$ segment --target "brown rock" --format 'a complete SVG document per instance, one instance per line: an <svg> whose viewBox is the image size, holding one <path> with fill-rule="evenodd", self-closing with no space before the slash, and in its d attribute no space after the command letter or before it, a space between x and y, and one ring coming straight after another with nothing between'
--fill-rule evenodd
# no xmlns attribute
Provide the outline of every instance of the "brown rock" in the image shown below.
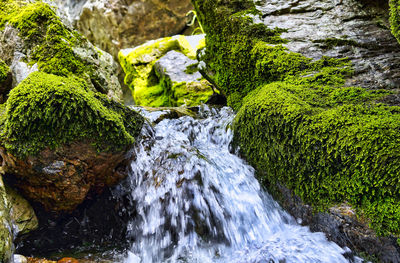
<svg viewBox="0 0 400 263"><path fill-rule="evenodd" d="M109 186L117 183L126 176L126 171L120 167L125 167L124 163L126 152L108 153L98 153L94 147L89 143L85 142L73 142L75 143L58 148L55 152L47 149L34 157L29 157L25 160L21 160L9 153L2 147L0 147L0 154L2 158L2 168L8 174L8 178L15 183L15 186L20 189L24 196L33 201L41 203L48 210L57 211L72 211L87 198L90 194L102 192L104 186Z"/></svg>
<svg viewBox="0 0 400 263"><path fill-rule="evenodd" d="M73 258L69 258L65 257L67 258L63 258L57 261L57 263L79 263L79 261Z"/></svg>

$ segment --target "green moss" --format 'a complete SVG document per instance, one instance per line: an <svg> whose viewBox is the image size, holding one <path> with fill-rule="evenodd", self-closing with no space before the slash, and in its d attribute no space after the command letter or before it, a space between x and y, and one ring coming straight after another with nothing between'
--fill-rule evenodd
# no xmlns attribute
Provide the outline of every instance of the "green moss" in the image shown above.
<svg viewBox="0 0 400 263"><path fill-rule="evenodd" d="M46 147L54 149L69 142L83 140L88 141L100 151L115 151L124 150L135 142L135 138L142 127L143 119L137 113L126 108L116 102L109 101L105 96L90 91L83 80L76 78L67 78L39 72L35 72L11 91L6 107L6 117L2 136L4 144L8 151L20 157L37 154Z"/></svg>
<svg viewBox="0 0 400 263"><path fill-rule="evenodd" d="M7 77L10 70L10 69L4 61L0 59L0 83L6 80Z"/></svg>
<svg viewBox="0 0 400 263"><path fill-rule="evenodd" d="M392 33L397 39L400 43L400 1L398 0L391 0L389 1L390 9L390 21Z"/></svg>
<svg viewBox="0 0 400 263"><path fill-rule="evenodd" d="M206 54L202 56L211 71L215 73L214 78L228 98L228 102L238 113L234 123L235 141L240 147L244 155L260 174L262 181L277 198L279 194L278 183L286 186L317 210L323 210L336 203L349 202L362 215L369 219L373 228L380 234L400 234L400 161L400 136L398 132L400 123L400 107L390 107L376 102L395 91L381 90L371 91L357 87L344 87L347 78L354 74L350 60L325 57L315 61L300 54L291 52L281 45L286 41L280 38L283 29L269 29L261 24L254 24L251 17L243 14L249 13L254 14L254 2L249 0L229 1L207 0L197 0L193 2L206 33ZM339 45L356 45L352 41L329 39L322 43L331 47ZM397 1L391 0L392 8Z"/></svg>

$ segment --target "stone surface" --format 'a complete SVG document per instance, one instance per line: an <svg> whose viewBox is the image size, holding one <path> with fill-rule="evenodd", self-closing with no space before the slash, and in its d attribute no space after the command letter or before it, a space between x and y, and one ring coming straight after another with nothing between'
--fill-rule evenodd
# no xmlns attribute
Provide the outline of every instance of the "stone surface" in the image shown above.
<svg viewBox="0 0 400 263"><path fill-rule="evenodd" d="M16 254L15 253L13 257L14 263L28 263L28 259L22 255Z"/></svg>
<svg viewBox="0 0 400 263"><path fill-rule="evenodd" d="M171 0L167 1L153 0L146 1L134 0L123 1L115 0L70 0L66 1L58 0L55 2L63 9L67 11L69 19L75 27L93 43L100 48L110 53L117 59L119 50L142 44L148 40L174 35L182 32L186 26L186 13L193 8L189 0Z"/></svg>
<svg viewBox="0 0 400 263"><path fill-rule="evenodd" d="M28 233L38 228L39 224L38 220L33 209L29 203L17 192L9 186L5 186L8 201L10 209L10 217L13 224L15 237L18 237Z"/></svg>
<svg viewBox="0 0 400 263"><path fill-rule="evenodd" d="M324 56L339 58L349 58L354 65L355 75L347 81L346 85L359 86L372 89L379 88L400 88L400 67L396 66L400 64L400 47L391 33L388 19L389 15L388 1L366 1L342 0L338 1L324 0L297 0L283 1L257 1L257 7L262 13L263 18L262 22L270 28L280 27L288 31L281 34L281 37L290 41L285 46L294 52L298 52L310 58L318 59Z"/></svg>
<svg viewBox="0 0 400 263"><path fill-rule="evenodd" d="M200 74L197 67L198 62L195 59L197 49L204 45L204 35L197 35L188 37L178 36L171 37L150 41L136 48L122 50L119 54L122 67L126 73L125 82L129 86L132 91L133 97L137 105L154 107L177 106L185 105L190 106L198 105L202 102L206 102L213 93L211 86Z"/></svg>

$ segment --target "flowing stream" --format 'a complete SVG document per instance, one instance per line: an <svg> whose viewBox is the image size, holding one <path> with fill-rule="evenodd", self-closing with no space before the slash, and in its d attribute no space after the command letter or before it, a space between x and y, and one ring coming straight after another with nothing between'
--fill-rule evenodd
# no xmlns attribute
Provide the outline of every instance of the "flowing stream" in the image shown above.
<svg viewBox="0 0 400 263"><path fill-rule="evenodd" d="M144 129L141 140L134 152L135 159L131 164L131 170L128 184L124 186L130 193L138 215L129 222L129 235L134 241L127 257L122 260L127 263L190 262L258 263L267 262L349 262L343 255L346 251L334 243L328 241L323 233L311 233L308 228L298 225L295 219L288 215L261 187L254 175L254 169L232 152L231 143L233 136L230 126L234 117L232 110L228 108L216 109L203 106L196 118L186 116L175 119L164 119L153 127L149 125ZM153 121L160 117L164 112L150 112L137 108L149 119Z"/></svg>

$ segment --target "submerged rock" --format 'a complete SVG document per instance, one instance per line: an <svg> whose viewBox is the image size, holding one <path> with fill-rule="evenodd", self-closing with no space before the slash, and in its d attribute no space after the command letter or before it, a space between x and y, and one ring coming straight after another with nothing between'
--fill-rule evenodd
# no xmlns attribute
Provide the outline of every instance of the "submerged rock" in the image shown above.
<svg viewBox="0 0 400 263"><path fill-rule="evenodd" d="M74 26L94 44L104 50L111 53L117 59L119 50L142 44L146 41L163 37L179 34L186 28L186 13L193 8L189 0L157 1L147 1L131 0L127 1L111 0L102 1L98 0L56 0L57 5L62 9L67 11L70 20Z"/></svg>
<svg viewBox="0 0 400 263"><path fill-rule="evenodd" d="M0 149L0 154L3 160L2 167L5 172L12 175L14 183L29 199L40 203L47 209L55 211L70 211L83 202L90 192L100 192L105 186L117 183L125 176L124 169L117 169L127 158L126 154L135 141L135 137L139 134L144 119L136 112L114 101L107 99L105 95L92 92L83 80L78 78L67 78L38 72L32 74L11 91L2 120L4 137Z"/></svg>
<svg viewBox="0 0 400 263"><path fill-rule="evenodd" d="M243 0L232 2L212 0L195 0L194 4L201 23L206 32L207 48L202 58L208 65L216 82L228 96L228 103L238 111L234 125L236 141L244 155L258 171L262 180L276 198L295 216L305 219L308 213L293 213L293 206L283 189L291 190L294 196L307 205L310 211L326 211L315 230L327 232L330 239L359 252L372 256L383 262L400 262L399 245L395 241L400 235L400 165L399 142L400 109L396 99L400 85L399 79L400 47L390 32L388 18L388 6L374 1L311 1L261 1ZM333 208L346 202L355 209L357 218L365 218L364 222L353 223L348 235L346 226L348 219L341 220ZM335 235L330 225L332 221L345 231L343 235Z"/></svg>
<svg viewBox="0 0 400 263"><path fill-rule="evenodd" d="M154 107L171 106L179 106L183 105L192 106L198 105L202 102L206 102L213 93L211 86L207 80L203 79L197 68L198 63L195 59L197 49L205 43L202 35L190 36L192 37L178 36L170 37L152 41L133 49L122 50L119 55L122 67L126 73L125 82L129 86L132 91L134 99L137 105Z"/></svg>
<svg viewBox="0 0 400 263"><path fill-rule="evenodd" d="M35 71L42 71L48 73L64 76L77 75L85 80L91 88L119 100L123 94L116 73L117 66L111 55L100 50L95 47L86 39L63 23L49 5L40 1L30 3L29 1L9 1L3 1L0 5L0 57L12 70L14 80L13 85L16 86L31 73Z"/></svg>

